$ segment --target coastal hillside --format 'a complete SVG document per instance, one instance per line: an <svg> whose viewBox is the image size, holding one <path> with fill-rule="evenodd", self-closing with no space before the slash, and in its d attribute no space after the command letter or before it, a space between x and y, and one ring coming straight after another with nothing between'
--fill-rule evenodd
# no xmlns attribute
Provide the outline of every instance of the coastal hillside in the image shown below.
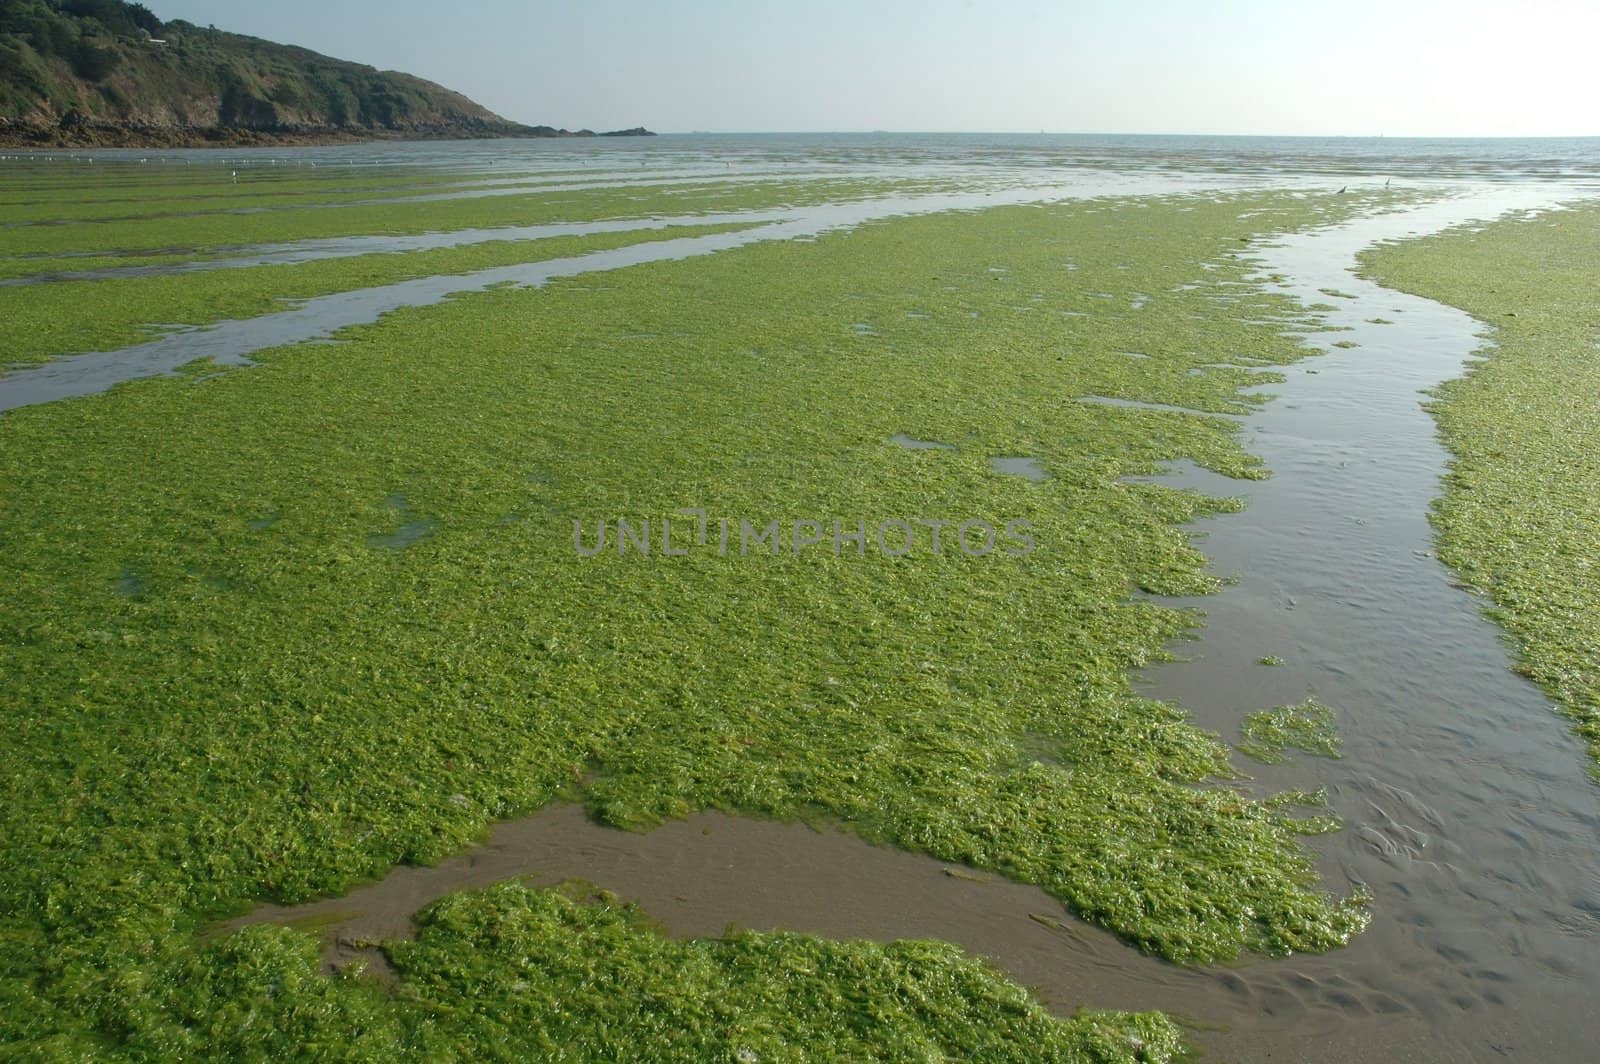
<svg viewBox="0 0 1600 1064"><path fill-rule="evenodd" d="M3 0L0 4L0 143L39 145L181 145L332 141L349 139L586 136L597 134L510 122L455 91L417 77L327 57L316 52L174 20L165 23L142 4L110 0ZM607 135L644 135L637 128Z"/></svg>

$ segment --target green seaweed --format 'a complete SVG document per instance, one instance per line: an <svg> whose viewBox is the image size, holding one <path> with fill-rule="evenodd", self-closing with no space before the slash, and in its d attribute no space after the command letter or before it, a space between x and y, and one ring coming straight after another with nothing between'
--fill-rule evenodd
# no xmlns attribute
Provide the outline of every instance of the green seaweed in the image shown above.
<svg viewBox="0 0 1600 1064"><path fill-rule="evenodd" d="M187 159L184 164L133 165L102 159L96 164L72 164L63 174L42 166L0 174L0 224L19 225L84 222L284 206L341 205L374 198L449 194L503 186L500 174L493 178L407 167L304 166L248 165L236 180L237 163L203 161L198 169Z"/></svg>
<svg viewBox="0 0 1600 1064"><path fill-rule="evenodd" d="M7 230L5 256L0 258L0 276L20 276L76 268L66 254L142 251L194 255L224 248L363 234L403 234L618 218L645 218L660 214L687 215L813 203L927 189L929 183L840 178L739 184L730 182L651 186L602 187L475 198L421 201L403 205L386 203L354 204L331 208L309 205L247 213L218 212L20 227Z"/></svg>
<svg viewBox="0 0 1600 1064"><path fill-rule="evenodd" d="M125 1018L119 1050L133 1059L297 1059L321 1057L366 1061L471 1059L516 1060L785 1061L891 1059L975 1059L1000 1061L1163 1062L1178 1059L1182 1038L1176 1024L1162 1016L1083 1010L1065 1020L1050 1015L1024 991L950 945L934 942L831 942L794 934L734 934L724 938L677 941L660 936L638 910L593 892L530 889L509 883L441 900L418 916L418 938L386 947L397 977L388 994L355 970L330 979L318 973L316 941L292 929L259 925L203 946L175 964L168 982L149 988L140 1008ZM75 1059L98 1055L94 1043L56 1038L49 1049Z"/></svg>
<svg viewBox="0 0 1600 1064"><path fill-rule="evenodd" d="M464 274L483 269L559 258L656 241L737 231L746 225L701 226L686 224L659 229L527 240L485 242L461 247L402 253L380 253L299 263L179 274L0 288L0 313L11 327L0 337L0 364L23 364L79 352L110 350L151 339L151 326L202 326L229 319L244 319L284 309L284 302L430 276ZM80 313L85 304L95 307L93 316Z"/></svg>
<svg viewBox="0 0 1600 1064"><path fill-rule="evenodd" d="M629 1000L639 1009L617 1027L655 1038L650 1009L827 1046L1003 1046L1016 1030L1049 1047L1073 1038L945 946L870 947L757 936L681 947L631 933L605 909L568 910L546 895L509 890L443 901L415 946L389 946L408 992L388 1000L360 981L321 979L307 934L261 928L199 947L196 929L255 901L337 894L400 863L434 861L477 840L489 823L575 797L607 824L640 829L703 808L836 823L868 839L1035 884L1138 948L1185 963L1336 948L1365 925L1364 897L1326 894L1287 817L1231 787L1226 748L1171 706L1135 695L1127 677L1197 618L1129 595L1133 587L1214 589L1180 524L1228 504L1130 478L1183 458L1236 478L1265 475L1224 414L1249 411L1260 370L1306 357L1300 308L1247 282L1255 265L1238 254L1241 208L1275 208L1258 232L1327 220L1327 198L1253 194L1018 208L898 219L803 242L777 242L399 311L340 339L259 352L255 367L140 381L94 397L17 410L0 419L0 718L11 737L0 816L0 1037L65 1057L118 1046L149 1056L238 1052L248 1017L291 1047L325 1044L349 1055L424 1057L441 1046L520 1046L547 1025L597 1039ZM718 518L874 522L886 518L1029 520L1036 549L1024 555L934 552L926 534L905 558L875 551L577 555L572 522L667 520L693 546L691 506ZM588 1020L528 1007L506 1024L472 1002L511 994L521 950L561 951L621 993ZM1171 1029L1151 1019L1096 1019L1105 1060L1165 1051ZM624 959L664 950L674 966L609 983L602 949L577 949L562 926L595 934ZM931 980L957 990L909 1013L893 987L919 955ZM808 1004L856 993L861 1026L821 1031ZM396 496L433 531L400 551L368 546L396 529ZM991 455L1033 455L1050 478L1034 483L995 472ZM715 1005L728 971L751 983L749 1014ZM1061 401L1063 396L1109 396L1182 407L1187 413ZM1118 297L1090 322L1062 315L1092 293ZM912 451L890 442L897 432L955 447ZM1135 312L1131 292L1168 293ZM125 572L138 574L140 594L118 593Z"/></svg>
<svg viewBox="0 0 1600 1064"><path fill-rule="evenodd" d="M1286 812L1292 808L1327 809L1326 791L1320 788L1315 791L1291 790L1272 795L1262 800L1263 806L1282 815L1282 822L1289 830L1301 835L1312 836L1332 833L1342 829L1342 821L1337 815L1327 812L1301 817L1289 817Z"/></svg>
<svg viewBox="0 0 1600 1064"><path fill-rule="evenodd" d="M1049 1016L1029 995L947 944L934 942L832 943L792 934L739 934L729 939L676 942L652 934L635 913L605 899L581 905L558 894L508 886L444 900L422 916L418 941L388 947L402 978L398 994L416 1002L420 1016L443 1018L481 1053L502 1059L540 1058L769 1061L939 1059L1033 1062L1171 1060L1182 1045L1177 1027L1164 1017L1083 1011L1065 1021ZM663 970L678 974L669 993L660 987Z"/></svg>
<svg viewBox="0 0 1600 1064"><path fill-rule="evenodd" d="M1303 703L1247 714L1241 727L1243 738L1238 746L1240 752L1265 763L1279 763L1287 760L1285 751L1292 749L1332 758L1339 758L1342 744L1335 729L1334 710L1309 696Z"/></svg>

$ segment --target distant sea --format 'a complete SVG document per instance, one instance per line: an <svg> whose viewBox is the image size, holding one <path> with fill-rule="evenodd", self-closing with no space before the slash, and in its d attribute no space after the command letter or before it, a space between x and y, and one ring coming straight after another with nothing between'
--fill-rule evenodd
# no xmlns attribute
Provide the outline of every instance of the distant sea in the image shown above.
<svg viewBox="0 0 1600 1064"><path fill-rule="evenodd" d="M848 170L875 166L965 170L984 165L1024 168L1074 167L1271 174L1280 173L1437 178L1593 180L1600 177L1600 137L1448 139L1049 134L872 133L664 134L656 137L485 141L378 142L354 145L209 149L107 149L43 152L9 151L8 160L35 156L194 162L239 159L259 164L274 159L295 163L414 164L490 169L541 170L584 165L660 167L713 164L728 169L839 166Z"/></svg>
<svg viewBox="0 0 1600 1064"><path fill-rule="evenodd" d="M1489 176L1572 178L1600 176L1600 137L1554 138L1348 138L1074 134L933 134L911 133L777 134L695 134L659 136L660 148L791 152L799 155L885 153L969 161L988 155L1013 162L1031 159L1042 165L1076 164L1265 172L1283 171L1452 177Z"/></svg>

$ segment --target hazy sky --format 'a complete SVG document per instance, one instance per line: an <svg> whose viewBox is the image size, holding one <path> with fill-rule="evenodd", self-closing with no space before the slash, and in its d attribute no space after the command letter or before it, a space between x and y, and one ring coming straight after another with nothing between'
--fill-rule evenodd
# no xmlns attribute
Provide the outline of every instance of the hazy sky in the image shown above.
<svg viewBox="0 0 1600 1064"><path fill-rule="evenodd" d="M1137 0L1081 3L1022 0L575 0L569 3L457 0L144 0L157 14L270 38L438 81L515 120L597 130L643 125L659 131L819 131L858 130L1207 133L1458 136L1600 135L1600 0L1534 0L1526 3L1414 0L1327 0L1312 4L1257 0Z"/></svg>

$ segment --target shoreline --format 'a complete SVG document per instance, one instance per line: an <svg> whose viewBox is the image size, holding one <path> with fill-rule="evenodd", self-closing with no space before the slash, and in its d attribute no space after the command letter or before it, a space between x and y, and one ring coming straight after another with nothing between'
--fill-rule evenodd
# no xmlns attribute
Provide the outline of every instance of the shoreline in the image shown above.
<svg viewBox="0 0 1600 1064"><path fill-rule="evenodd" d="M570 139L652 137L658 134L643 127L603 132L559 129L545 126L492 125L472 126L444 125L390 129L310 128L261 129L220 126L136 126L122 123L36 124L0 119L0 147L45 150L85 148L220 148L275 146L316 146L390 141L399 142L446 140L521 139Z"/></svg>

